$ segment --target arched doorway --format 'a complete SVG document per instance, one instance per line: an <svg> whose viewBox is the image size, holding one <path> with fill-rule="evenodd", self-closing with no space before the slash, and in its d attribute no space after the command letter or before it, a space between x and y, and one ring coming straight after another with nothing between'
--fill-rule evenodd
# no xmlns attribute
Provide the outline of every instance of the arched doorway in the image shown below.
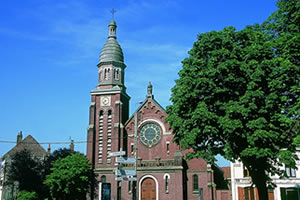
<svg viewBox="0 0 300 200"><path fill-rule="evenodd" d="M155 181L151 178L150 179L149 177L144 179L141 185L141 200L156 200L156 185Z"/></svg>

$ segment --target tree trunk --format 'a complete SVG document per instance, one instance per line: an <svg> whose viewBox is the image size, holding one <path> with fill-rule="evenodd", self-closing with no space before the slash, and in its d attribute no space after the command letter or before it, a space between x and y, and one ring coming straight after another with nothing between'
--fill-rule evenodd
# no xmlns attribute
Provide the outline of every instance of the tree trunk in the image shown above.
<svg viewBox="0 0 300 200"><path fill-rule="evenodd" d="M266 183L257 184L256 182L256 184L257 188L259 197L259 200L268 200L268 190L266 186Z"/></svg>
<svg viewBox="0 0 300 200"><path fill-rule="evenodd" d="M264 171L254 172L249 171L253 182L257 188L259 197L259 200L268 200L268 196L267 181L268 178Z"/></svg>

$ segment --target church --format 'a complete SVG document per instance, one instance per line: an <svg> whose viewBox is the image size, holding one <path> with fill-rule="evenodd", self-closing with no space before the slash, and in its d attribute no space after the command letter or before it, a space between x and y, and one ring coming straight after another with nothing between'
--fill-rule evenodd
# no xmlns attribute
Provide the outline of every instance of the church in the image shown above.
<svg viewBox="0 0 300 200"><path fill-rule="evenodd" d="M101 52L98 67L98 83L95 89L90 92L91 96L91 102L89 110L89 123L87 133L88 144L87 145L87 156L93 166L99 182L97 186L97 196L92 199L131 200L203 200L212 200L216 199L216 191L212 167L204 159L199 159L185 160L185 155L189 150L182 151L179 145L172 142L173 137L172 132L165 120L167 116L165 109L154 99L151 82L145 89L146 99L142 102L140 102L138 107L130 118L129 113L130 96L126 92L126 87L124 83L125 63L122 49L116 39L116 23L113 19L108 26L108 38Z"/></svg>

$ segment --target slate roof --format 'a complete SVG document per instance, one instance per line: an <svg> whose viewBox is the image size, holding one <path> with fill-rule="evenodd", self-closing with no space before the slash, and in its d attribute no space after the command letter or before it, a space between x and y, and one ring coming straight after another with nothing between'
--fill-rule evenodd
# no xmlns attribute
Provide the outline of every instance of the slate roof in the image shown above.
<svg viewBox="0 0 300 200"><path fill-rule="evenodd" d="M34 156L38 157L42 157L46 156L47 153L44 148L42 148L40 144L30 135L29 135L26 137L20 142L5 154L3 155L1 159L3 160L8 156L10 156L25 149L32 153Z"/></svg>

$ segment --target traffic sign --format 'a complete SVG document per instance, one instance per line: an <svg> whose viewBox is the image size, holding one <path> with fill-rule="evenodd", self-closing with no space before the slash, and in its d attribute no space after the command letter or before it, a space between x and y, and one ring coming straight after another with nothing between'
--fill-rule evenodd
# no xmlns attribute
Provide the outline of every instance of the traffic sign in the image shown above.
<svg viewBox="0 0 300 200"><path fill-rule="evenodd" d="M116 177L115 180L118 181L137 181L137 178L133 177Z"/></svg>
<svg viewBox="0 0 300 200"><path fill-rule="evenodd" d="M136 175L136 171L134 170L116 170L115 173L116 176L120 176L124 175L129 176L135 176Z"/></svg>
<svg viewBox="0 0 300 200"><path fill-rule="evenodd" d="M136 161L136 159L134 158L129 158L121 157L117 157L116 160L116 162L121 163L127 163L125 164L130 163L135 163Z"/></svg>
<svg viewBox="0 0 300 200"><path fill-rule="evenodd" d="M116 156L120 156L125 155L125 151L120 151L118 152L111 152L110 151L109 156L113 157Z"/></svg>

